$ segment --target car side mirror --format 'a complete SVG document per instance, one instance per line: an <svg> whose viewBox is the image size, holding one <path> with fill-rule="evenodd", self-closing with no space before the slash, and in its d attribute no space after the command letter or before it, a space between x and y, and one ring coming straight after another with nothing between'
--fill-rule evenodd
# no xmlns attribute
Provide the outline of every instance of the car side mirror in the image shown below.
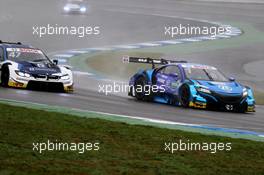
<svg viewBox="0 0 264 175"><path fill-rule="evenodd" d="M235 80L235 78L233 77L229 77L229 80L232 82L236 81Z"/></svg>
<svg viewBox="0 0 264 175"><path fill-rule="evenodd" d="M59 60L55 59L51 61L56 65L58 65L58 61Z"/></svg>

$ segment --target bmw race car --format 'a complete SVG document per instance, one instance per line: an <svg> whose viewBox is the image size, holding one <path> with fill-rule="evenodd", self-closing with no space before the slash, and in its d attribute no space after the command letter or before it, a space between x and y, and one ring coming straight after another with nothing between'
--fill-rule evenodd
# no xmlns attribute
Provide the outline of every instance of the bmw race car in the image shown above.
<svg viewBox="0 0 264 175"><path fill-rule="evenodd" d="M51 61L40 49L34 48L30 46L19 43L14 43L4 42L0 41L0 77L1 85L5 87L25 88L32 89L36 89L52 91L64 91L66 92L73 91L73 77L72 72L68 66L61 66L57 65L58 61L56 60Z"/></svg>
<svg viewBox="0 0 264 175"><path fill-rule="evenodd" d="M63 12L67 14L85 14L87 11L87 7L85 3L81 0L68 0L66 4L65 4L63 8Z"/></svg>
<svg viewBox="0 0 264 175"><path fill-rule="evenodd" d="M253 94L252 89L237 82L232 78L228 78L216 68L212 66L188 63L184 61L177 61L161 59L142 58L132 57L123 57L124 62L152 64L152 69L143 70L139 70L136 74L132 76L129 82L129 96L135 97L139 100L144 100L157 102L186 107L205 109L205 108L229 111L244 112L255 112L255 100ZM162 65L158 67L155 67L156 64Z"/></svg>

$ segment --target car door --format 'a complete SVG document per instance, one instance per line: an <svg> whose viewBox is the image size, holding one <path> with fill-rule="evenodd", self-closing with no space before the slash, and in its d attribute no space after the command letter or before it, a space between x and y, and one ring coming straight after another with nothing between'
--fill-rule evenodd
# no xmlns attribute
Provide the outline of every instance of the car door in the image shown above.
<svg viewBox="0 0 264 175"><path fill-rule="evenodd" d="M169 66L165 66L159 70L158 71L156 75L156 82L157 86L161 87L162 86L165 90L164 94L174 94L174 95L178 94L178 89L181 83L182 77L181 73L178 66L176 65L167 65Z"/></svg>

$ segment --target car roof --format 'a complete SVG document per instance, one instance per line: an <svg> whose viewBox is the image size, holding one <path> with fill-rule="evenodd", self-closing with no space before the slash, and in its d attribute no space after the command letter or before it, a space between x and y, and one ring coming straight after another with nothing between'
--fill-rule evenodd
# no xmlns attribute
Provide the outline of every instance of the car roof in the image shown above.
<svg viewBox="0 0 264 175"><path fill-rule="evenodd" d="M32 46L23 44L15 43L0 43L0 46L3 46L5 48L9 48L7 47L14 48L34 48Z"/></svg>
<svg viewBox="0 0 264 175"><path fill-rule="evenodd" d="M204 64L190 63L175 63L177 64L174 63L172 64L168 64L171 65L179 65L184 68L193 68L204 69L208 69L217 70L217 68L216 67Z"/></svg>
<svg viewBox="0 0 264 175"><path fill-rule="evenodd" d="M75 3L73 4L78 3L76 4L84 3L84 1L82 0L68 0L67 2L68 4Z"/></svg>
<svg viewBox="0 0 264 175"><path fill-rule="evenodd" d="M85 2L82 0L68 0L68 2Z"/></svg>

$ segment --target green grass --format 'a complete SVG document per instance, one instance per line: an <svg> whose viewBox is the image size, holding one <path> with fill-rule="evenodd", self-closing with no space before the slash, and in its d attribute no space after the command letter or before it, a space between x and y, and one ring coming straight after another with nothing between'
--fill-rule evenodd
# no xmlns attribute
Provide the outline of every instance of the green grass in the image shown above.
<svg viewBox="0 0 264 175"><path fill-rule="evenodd" d="M254 92L254 96L256 100L256 103L259 105L264 105L264 93L263 92L255 91Z"/></svg>
<svg viewBox="0 0 264 175"><path fill-rule="evenodd" d="M119 79L127 81L134 73L140 69L152 68L151 67L151 65L145 64L147 65L141 64L131 64L123 63L123 59L122 61L123 56L127 55L137 57L146 57L157 58L161 58L163 54L159 53L141 52L136 52L130 51L132 52L123 51L125 52L106 52L89 57L90 58L86 60L86 64L91 68L95 70L101 74L110 78ZM111 60L111 62L108 61Z"/></svg>
<svg viewBox="0 0 264 175"><path fill-rule="evenodd" d="M230 174L264 174L264 143L239 139L204 135L176 130L163 129L148 126L130 125L122 123L90 118L90 119L63 114L0 104L0 174L90 174L133 174L137 175L142 174L146 175L151 174L181 174L179 175L190 174L196 175L205 174L223 175ZM173 154L164 151L164 142L178 142L181 138L183 141L198 142L232 142L232 150L228 152L224 151L218 152L214 154L204 151L176 152ZM67 152L59 151L39 153L32 150L32 143L41 142L47 142L47 140L70 143L73 142L100 142L100 150L79 154L76 152Z"/></svg>

